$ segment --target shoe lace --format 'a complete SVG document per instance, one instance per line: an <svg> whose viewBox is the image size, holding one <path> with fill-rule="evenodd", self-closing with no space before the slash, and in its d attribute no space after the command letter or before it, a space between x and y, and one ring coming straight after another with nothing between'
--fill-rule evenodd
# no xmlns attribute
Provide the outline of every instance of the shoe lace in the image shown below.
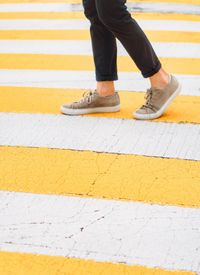
<svg viewBox="0 0 200 275"><path fill-rule="evenodd" d="M145 98L146 101L144 105L142 105L142 108L146 109L147 108L153 109L154 107L152 103L153 91L151 88L146 90L148 91L147 92L144 98Z"/></svg>
<svg viewBox="0 0 200 275"><path fill-rule="evenodd" d="M83 97L80 101L80 102L87 101L89 103L91 103L92 99L93 96L95 92L94 92L90 90L85 92L84 92L82 96Z"/></svg>

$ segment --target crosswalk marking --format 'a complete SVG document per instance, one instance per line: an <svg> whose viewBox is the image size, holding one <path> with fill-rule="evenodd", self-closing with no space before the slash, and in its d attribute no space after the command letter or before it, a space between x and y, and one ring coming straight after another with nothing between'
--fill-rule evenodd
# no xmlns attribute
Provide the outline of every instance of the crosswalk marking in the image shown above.
<svg viewBox="0 0 200 275"><path fill-rule="evenodd" d="M177 12L185 14L191 13L192 14L200 14L200 7L199 5L185 4L178 2L180 3L167 3L159 1L157 1L157 3L152 5L152 2L149 3L144 1L138 2L134 2L136 1L131 2L127 1L127 6L131 9L138 11L147 12L152 11L162 13L170 13Z"/></svg>
<svg viewBox="0 0 200 275"><path fill-rule="evenodd" d="M0 145L18 146L41 147L78 150L86 150L98 152L103 152L121 154L129 154L172 158L196 160L200 160L200 136L199 125L156 122L134 121L114 118L90 117L74 116L76 117L67 116L36 114L27 114L1 113L0 116L1 129L3 134L0 138Z"/></svg>
<svg viewBox="0 0 200 275"><path fill-rule="evenodd" d="M0 90L0 99L1 97L0 106L1 112L34 113L55 114L60 114L60 107L65 101L65 103L80 99L82 96L85 90L65 89L48 89L30 88L2 87ZM164 116L163 116L155 121L174 122L178 123L183 122L196 123L200 123L200 116L199 112L200 106L200 97L192 96L179 96L169 108ZM144 93L133 92L133 93L123 91L119 93L121 101L121 111L116 113L98 114L94 114L91 116L99 117L116 118L129 119L133 119L132 113L143 104L144 100Z"/></svg>
<svg viewBox="0 0 200 275"><path fill-rule="evenodd" d="M78 151L42 148L14 147L0 146L0 180L1 190L5 190L38 194L47 194L68 195L99 198L133 201L137 201L149 203L155 203L163 205L175 205L183 207L200 207L200 202L199 198L200 188L199 183L200 177L199 172L200 166L200 162L196 161L164 158L157 158L118 154L98 153L87 151Z"/></svg>
<svg viewBox="0 0 200 275"><path fill-rule="evenodd" d="M145 274L152 275L197 275L193 272L181 271L174 271L164 270L157 268L150 268L139 266L133 266L122 264L116 264L105 262L104 263L100 262L91 261L72 258L60 257L41 255L13 253L0 252L0 256L5 265L0 265L0 273L9 274L16 273L19 275L27 274L32 275L38 274L47 275L54 275L59 272L66 274L71 274L86 275L91 274L100 275L105 274L114 275L118 274L119 275ZM23 268L21 267L23 262Z"/></svg>
<svg viewBox="0 0 200 275"><path fill-rule="evenodd" d="M45 40L14 40L16 41L8 40L2 40L0 44L0 54L6 53L7 54L41 54L64 55L87 55L92 56L92 47L90 41L78 40L72 40L68 41L56 40L52 41L48 40L44 41ZM151 44L159 57L163 57L188 58L200 58L200 44L196 43L183 43L167 42L163 43L159 42L155 42ZM117 43L118 49L118 56L128 56L128 54L120 42Z"/></svg>
<svg viewBox="0 0 200 275"><path fill-rule="evenodd" d="M94 70L94 65L92 56L72 55L44 55L40 54L36 55L26 54L0 54L0 69L12 69L47 70L71 70L78 71L82 70L89 71ZM162 58L161 56L160 60L166 70L176 74L186 74L199 75L199 69L200 59L196 58ZM129 56L118 56L118 66L120 71L129 72L138 72L138 69Z"/></svg>
<svg viewBox="0 0 200 275"><path fill-rule="evenodd" d="M88 20L83 20L76 19L62 20L25 20L27 19L21 20L9 20L3 19L5 20L0 20L0 30L37 30L35 29L42 30L71 30L69 29L77 30L81 30L88 29L90 25ZM137 20L137 23L145 30L153 30L178 31L182 31L199 32L200 28L200 22L177 20Z"/></svg>
<svg viewBox="0 0 200 275"><path fill-rule="evenodd" d="M200 5L200 1L198 0L162 0L162 2L167 3L175 3L179 4L183 3L187 4ZM156 3L161 1L159 0L137 0L137 2L147 2ZM76 0L72 0L72 2L75 1L75 3L79 3L78 2L80 3L81 0ZM135 2L135 0L126 0L129 2ZM15 1L21 2L21 0L17 0ZM66 1L70 1L71 0L66 0ZM40 1L40 0L36 0L36 1ZM42 1L46 1L44 0L42 0ZM8 0L11 1L13 0ZM23 0L26 1L28 0ZM49 0L46 0L47 1Z"/></svg>
<svg viewBox="0 0 200 275"><path fill-rule="evenodd" d="M46 88L69 89L73 89L73 91L70 91L65 94L65 98L62 100L73 100L76 95L77 89L88 90L95 89L95 84L96 86L94 71L77 71L75 74L74 71L68 70L11 70L13 69L6 70L0 69L1 78L0 83L1 88L0 91L2 100L5 100L5 95L4 91L10 94L10 96L15 96L15 91L20 98L20 93L23 94L27 91L27 92L34 91L30 88ZM150 84L148 79L144 79L139 72L119 72L119 80L115 83L117 91L121 91L142 92L146 91ZM199 75L185 75L177 74L176 77L182 82L182 88L181 95L200 96L200 84ZM51 90L49 95L53 96L55 91L58 96L62 91L58 90ZM73 98L68 98L68 95L74 91ZM41 90L34 90L39 92L41 97L43 93ZM187 99L187 102L190 102L190 99ZM44 94L48 91L45 89ZM7 105L8 109L10 104ZM177 100L179 101L179 97Z"/></svg>
<svg viewBox="0 0 200 275"><path fill-rule="evenodd" d="M84 11L72 11L74 12L68 11L64 12L64 11L55 12L40 11L36 12L32 11L25 12L21 11L5 12L7 11L0 11L0 18L3 19L35 19L35 20L42 19L84 19L86 20L85 16L83 12ZM169 20L196 21L200 21L200 15L194 14L169 13L157 13L156 15L156 19L159 20ZM155 13L153 12L144 12L146 13L141 12L133 11L135 12L131 12L132 17L137 20L155 20Z"/></svg>
<svg viewBox="0 0 200 275"><path fill-rule="evenodd" d="M169 3L159 2L155 5L151 5L153 4L144 1L140 2L135 2L137 1L132 2L128 1L127 6L129 10L146 12L172 13L193 14L200 14L200 9L199 5L194 5L191 3ZM6 4L0 4L0 12L8 12L25 11L27 12L32 11L36 12L41 11L51 12L68 11L82 11L83 9L82 4L78 3L76 5L72 5L72 3L63 2L57 3L55 1L52 3L46 3L45 5L42 3L28 3Z"/></svg>
<svg viewBox="0 0 200 275"><path fill-rule="evenodd" d="M165 69L177 76L183 87L181 96L176 99L164 116L154 122L134 121L131 113L144 102L144 92L149 85L148 79L144 79L123 48L118 46L118 66L120 79L116 84L116 88L120 90L121 112L108 114L97 114L75 117L61 115L59 110L61 104L79 99L85 90L96 87L89 31L89 22L84 15L81 0L66 0L62 1L48 0L0 0L0 99L0 194L1 198L0 213L0 250L8 252L0 252L0 274L35 275L75 274L80 275L146 274L151 275L195 275L199 274L199 230L200 204L199 200L200 188L199 182L200 148L199 114L200 96L200 48L200 0L167 0L127 1L128 9L148 36Z"/></svg>
<svg viewBox="0 0 200 275"><path fill-rule="evenodd" d="M88 30L27 30L29 31L23 30L0 30L0 40L17 39L28 40L26 39L33 40L70 40L89 40L90 35ZM145 31L146 34L152 42L175 42L173 41L179 42L183 42L187 41L189 43L200 43L200 32L195 32L163 31L155 31Z"/></svg>
<svg viewBox="0 0 200 275"><path fill-rule="evenodd" d="M67 196L69 197L6 192L0 191L1 205L1 225L0 229L1 249L15 252L45 254L55 256L73 257L98 261L107 261L117 263L123 262L130 265L144 265L155 268L156 267L174 270L181 270L199 272L199 256L200 234L198 229L200 226L200 209L194 209L169 206L150 205L141 203L103 200ZM2 216L7 218L2 220Z"/></svg>
<svg viewBox="0 0 200 275"><path fill-rule="evenodd" d="M162 0L162 2L167 3L174 3L181 4L181 3L185 4L200 5L200 1L198 0ZM12 3L10 4L21 3L29 3L33 0L7 0L6 3ZM61 3L66 2L64 3L76 4L80 4L82 3L81 0L62 0L58 1ZM145 2L160 3L160 0L136 0L138 1L132 0L127 0L127 2L139 2ZM57 1L55 0L35 0L34 1L34 3L43 3L47 4L50 3L54 3ZM5 3L5 0L0 0L0 3L6 4Z"/></svg>

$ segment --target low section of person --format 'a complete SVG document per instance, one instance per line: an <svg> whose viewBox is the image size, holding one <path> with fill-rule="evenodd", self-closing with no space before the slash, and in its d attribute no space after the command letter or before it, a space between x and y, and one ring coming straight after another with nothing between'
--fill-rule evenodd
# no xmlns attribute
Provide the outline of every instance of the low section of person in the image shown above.
<svg viewBox="0 0 200 275"><path fill-rule="evenodd" d="M117 67L117 51L116 38L120 41L140 71L143 77L150 79L150 88L147 90L144 104L137 110L133 114L134 118L139 119L154 119L160 117L165 111L172 101L181 91L181 85L175 76L165 71L162 66L149 40L139 25L131 16L126 5L126 0L83 0L84 14L89 19L91 24L90 29L97 85L95 90L84 93L80 101L62 105L61 112L68 115L78 115L91 113L108 112L116 112L120 111L120 98L118 92L115 90L114 81L118 80Z"/></svg>

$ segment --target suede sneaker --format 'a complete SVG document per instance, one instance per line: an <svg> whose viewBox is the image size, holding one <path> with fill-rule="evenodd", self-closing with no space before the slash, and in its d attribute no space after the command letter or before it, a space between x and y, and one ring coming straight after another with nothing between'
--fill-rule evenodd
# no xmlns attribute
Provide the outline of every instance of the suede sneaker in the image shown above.
<svg viewBox="0 0 200 275"><path fill-rule="evenodd" d="M73 115L78 115L94 113L111 112L116 112L120 111L120 98L117 92L116 91L113 95L105 96L101 96L97 93L96 89L94 92L90 91L83 93L83 97L80 101L62 105L60 110L62 114Z"/></svg>
<svg viewBox="0 0 200 275"><path fill-rule="evenodd" d="M154 88L147 89L147 92L145 97L146 101L144 105L143 105L134 113L133 114L134 118L138 119L145 120L155 119L163 115L163 114L167 108L178 94L180 93L181 89L181 85L178 81L175 76L171 75L170 74L170 78L169 82L164 89L160 89Z"/></svg>

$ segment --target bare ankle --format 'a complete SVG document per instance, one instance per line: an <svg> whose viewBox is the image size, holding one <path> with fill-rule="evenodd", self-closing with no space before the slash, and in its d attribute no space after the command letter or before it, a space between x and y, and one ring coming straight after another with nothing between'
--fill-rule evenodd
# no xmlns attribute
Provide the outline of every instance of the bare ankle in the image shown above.
<svg viewBox="0 0 200 275"><path fill-rule="evenodd" d="M96 89L98 94L101 96L106 96L113 95L115 91L114 82L112 81L103 81L101 82L97 82L97 89Z"/></svg>
<svg viewBox="0 0 200 275"><path fill-rule="evenodd" d="M150 78L151 86L152 88L163 89L166 87L170 80L170 74L169 74L162 69L160 69L160 71L156 73L156 74L151 77Z"/></svg>

